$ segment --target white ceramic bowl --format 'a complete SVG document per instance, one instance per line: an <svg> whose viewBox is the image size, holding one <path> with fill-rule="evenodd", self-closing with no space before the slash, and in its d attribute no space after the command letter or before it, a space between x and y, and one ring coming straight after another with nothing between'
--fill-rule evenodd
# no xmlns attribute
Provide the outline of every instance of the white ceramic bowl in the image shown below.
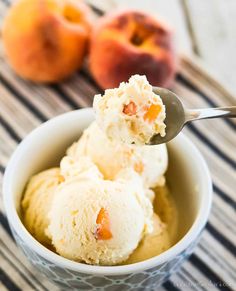
<svg viewBox="0 0 236 291"><path fill-rule="evenodd" d="M207 166L201 154L188 138L181 134L168 144L169 158L169 168L167 172L167 180L180 212L180 218L179 241L172 247L160 255L139 263L121 266L92 266L71 261L56 254L46 248L33 238L23 225L20 218L20 202L23 190L29 178L34 174L44 169L58 164L66 149L72 142L78 139L84 129L92 122L94 118L92 109L83 109L64 114L52 119L38 127L21 142L14 153L6 169L3 184L4 205L10 226L17 243L31 262L44 274L62 288L84 290L149 290L162 284L176 269L180 264L193 250L207 221L212 201L212 184Z"/></svg>

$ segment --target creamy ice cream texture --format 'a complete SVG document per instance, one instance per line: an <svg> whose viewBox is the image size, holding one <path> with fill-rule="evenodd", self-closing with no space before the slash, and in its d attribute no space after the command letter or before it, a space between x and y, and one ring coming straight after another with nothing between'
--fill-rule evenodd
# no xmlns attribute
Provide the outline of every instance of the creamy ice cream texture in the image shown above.
<svg viewBox="0 0 236 291"><path fill-rule="evenodd" d="M57 253L69 259L90 264L110 265L135 263L159 254L170 247L174 242L177 220L177 213L174 204L166 190L164 176L168 162L166 145L150 146L143 145L154 132L164 135L164 124L165 110L159 97L150 94L151 87L145 78L140 76L133 76L128 83L122 83L118 89L107 90L104 97L99 96L95 97L95 107L97 111L97 122L92 123L84 132L81 138L70 147L60 163L60 167L47 170L32 177L27 185L22 201L23 222L31 234L40 242L49 248L53 247ZM137 114L131 116L124 106L129 106L130 102L135 102ZM133 121L138 131L133 132L127 127ZM148 111L154 105L160 107ZM113 134L123 141L119 143ZM115 108L123 108L118 113ZM139 135L139 130L143 131L144 135ZM114 125L113 117L117 118ZM110 100L113 95L114 103ZM101 110L105 106L106 111ZM145 102L149 102L147 107Z"/></svg>
<svg viewBox="0 0 236 291"><path fill-rule="evenodd" d="M105 90L105 94L103 96L100 94L95 96L93 106L95 110L97 123L102 130L108 137L110 139L119 143L122 142L130 144L134 143L139 145L148 143L153 135L158 134L165 136L165 125L164 121L166 116L165 111L165 107L159 95L155 94L152 90L152 86L148 82L145 76L135 75L129 79L128 83L122 82L118 88Z"/></svg>
<svg viewBox="0 0 236 291"><path fill-rule="evenodd" d="M100 172L98 168L92 161L89 156L81 156L76 158L68 156L64 156L66 157L63 157L60 163L60 167L61 175L65 178L63 179L67 179L75 177L79 177L79 179L88 179L92 180L97 179L102 179L103 177L102 173Z"/></svg>
<svg viewBox="0 0 236 291"><path fill-rule="evenodd" d="M151 202L145 197L144 190L140 187L141 183L140 178L130 177L135 179L139 183L134 183L130 180L125 182L122 178L116 181L105 180L98 177L92 180L85 178L84 174L82 178L77 175L69 178L56 189L51 209L49 215L50 223L47 232L52 239L52 243L59 254L65 257L76 261L85 262L89 264L112 265L120 263L128 258L145 234L152 232L152 222L153 208Z"/></svg>
<svg viewBox="0 0 236 291"><path fill-rule="evenodd" d="M168 231L166 225L162 222L158 216L158 215L154 214L153 217L153 231L149 234L146 235L140 243L139 245L125 262L125 264L130 264L145 260L157 255L168 249L171 245L171 243Z"/></svg>
<svg viewBox="0 0 236 291"><path fill-rule="evenodd" d="M51 168L53 169L46 170L32 177L28 183L26 188L22 202L23 218L24 224L30 233L40 242L47 245L51 244L51 241L45 233L45 229L47 228L49 224L48 213L51 207L52 202L56 187L61 183L62 183L64 179L61 173L59 168Z"/></svg>
<svg viewBox="0 0 236 291"><path fill-rule="evenodd" d="M76 159L84 155L89 156L98 167L106 179L110 179L113 180L121 170L128 168L134 169L141 177L146 188L152 188L158 185L164 185L165 181L164 174L167 168L168 162L168 157L166 145L164 144L153 146L147 146L145 145L141 146L119 143L110 140L102 131L94 121L84 132L81 138L70 147L67 152L67 155Z"/></svg>
<svg viewBox="0 0 236 291"><path fill-rule="evenodd" d="M153 202L154 209L153 220L153 230L149 233L145 235L141 241L138 246L129 257L123 264L130 264L142 261L153 257L158 255L162 253L171 247L176 242L178 226L178 214L174 199L169 192L168 188L166 186L155 188L155 198Z"/></svg>

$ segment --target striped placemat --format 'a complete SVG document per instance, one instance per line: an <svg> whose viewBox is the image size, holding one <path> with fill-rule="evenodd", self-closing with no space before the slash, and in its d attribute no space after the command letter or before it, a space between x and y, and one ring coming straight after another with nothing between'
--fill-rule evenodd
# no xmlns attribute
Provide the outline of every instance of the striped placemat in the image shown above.
<svg viewBox="0 0 236 291"><path fill-rule="evenodd" d="M210 169L214 185L214 191L213 206L209 220L200 242L193 255L183 265L178 272L171 277L159 290L236 290L236 272L235 249L236 233L235 229L236 219L235 211L236 207L235 197L236 141L236 125L235 120L217 119L219 120L209 120L193 123L184 129L185 134L195 143L205 157ZM75 109L91 106L93 97L95 93L101 92L85 68L70 79L57 85L39 86L23 80L15 75L5 61L1 49L0 60L0 184L2 183L3 173L10 156L20 141L33 129L41 123L59 114ZM45 279L31 266L23 255L17 248L13 239L4 212L2 198L0 195L0 290L59 290ZM227 90L205 72L198 63L182 56L178 75L172 89L182 97L184 103L191 108L213 107L227 105L235 105L236 100ZM0 12L3 14L9 4L7 0L0 0Z"/></svg>

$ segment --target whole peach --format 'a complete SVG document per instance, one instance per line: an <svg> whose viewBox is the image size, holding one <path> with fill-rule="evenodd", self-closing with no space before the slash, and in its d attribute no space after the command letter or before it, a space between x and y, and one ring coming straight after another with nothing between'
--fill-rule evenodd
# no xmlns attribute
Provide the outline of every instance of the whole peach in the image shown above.
<svg viewBox="0 0 236 291"><path fill-rule="evenodd" d="M18 0L10 9L4 23L3 32L3 40L6 53L10 64L21 77L37 82L55 82L63 79L67 77L81 66L87 48L90 30L89 10L86 5L78 1L74 0Z"/></svg>
<svg viewBox="0 0 236 291"><path fill-rule="evenodd" d="M115 14L108 15L102 18L93 32L91 37L90 56L89 55L90 70L97 83L104 89L117 87L120 82L128 80L131 75L137 74L146 75L149 82L153 85L164 87L168 87L173 80L176 72L176 56L174 46L173 33L167 26L149 15L141 12L133 11L126 11Z"/></svg>

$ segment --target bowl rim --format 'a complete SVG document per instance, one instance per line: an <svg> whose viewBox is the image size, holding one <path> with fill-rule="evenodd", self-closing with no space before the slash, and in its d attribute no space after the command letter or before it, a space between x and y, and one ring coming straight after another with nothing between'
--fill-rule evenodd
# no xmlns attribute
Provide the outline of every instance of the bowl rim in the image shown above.
<svg viewBox="0 0 236 291"><path fill-rule="evenodd" d="M3 200L9 224L25 243L28 246L34 251L46 260L60 267L83 273L97 275L122 275L135 273L158 266L181 254L185 249L195 241L203 229L207 221L210 212L212 201L212 181L208 167L201 153L191 141L181 132L178 137L182 139L184 144L191 148L191 149L201 165L202 171L205 175L206 191L201 200L201 204L194 222L188 231L177 243L167 250L159 255L137 263L127 265L115 266L101 266L89 265L73 261L65 258L49 250L36 240L26 229L17 213L11 189L12 179L11 180L12 174L15 170L15 166L18 159L38 133L48 126L53 126L59 121L63 121L70 117L72 118L81 113L81 117L92 114L92 108L86 108L68 112L55 117L43 123L26 136L17 147L10 159L6 168L3 180Z"/></svg>

